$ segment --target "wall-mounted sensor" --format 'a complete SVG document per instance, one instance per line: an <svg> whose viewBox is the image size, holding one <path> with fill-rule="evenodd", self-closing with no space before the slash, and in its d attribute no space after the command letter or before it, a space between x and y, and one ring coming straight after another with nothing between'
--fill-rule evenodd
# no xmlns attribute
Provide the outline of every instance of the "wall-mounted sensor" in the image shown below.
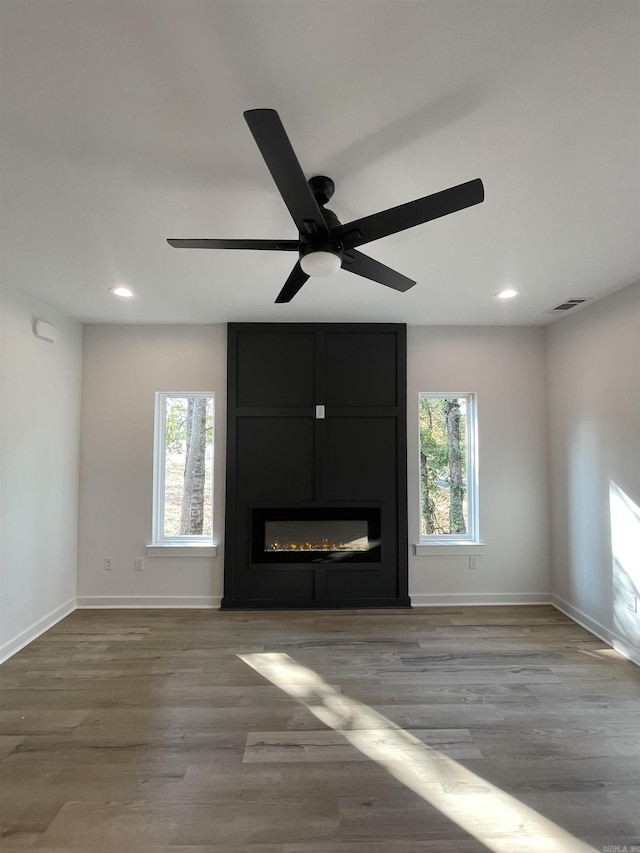
<svg viewBox="0 0 640 853"><path fill-rule="evenodd" d="M36 338L49 342L54 343L57 338L56 328L52 324L40 319L34 319L33 324L33 333Z"/></svg>

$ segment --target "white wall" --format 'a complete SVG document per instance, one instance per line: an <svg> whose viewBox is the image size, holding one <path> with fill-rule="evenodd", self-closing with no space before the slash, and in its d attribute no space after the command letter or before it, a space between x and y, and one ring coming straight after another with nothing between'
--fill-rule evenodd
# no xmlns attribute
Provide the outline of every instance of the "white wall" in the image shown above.
<svg viewBox="0 0 640 853"><path fill-rule="evenodd" d="M222 594L222 546L215 558L146 557L146 571L134 571L134 557L143 556L151 535L154 393L161 390L216 391L215 542L223 543L224 508L226 361L226 327L220 326L85 326L82 425L78 596L80 606L130 605L217 605ZM418 511L417 397L419 391L474 391L478 394L480 462L480 532L485 545L478 570L469 570L467 555L438 557L410 557L410 593L415 604L469 601L544 601L550 590L549 565L544 330L529 328L408 327L410 541L418 542ZM113 557L113 571L103 571L104 556Z"/></svg>
<svg viewBox="0 0 640 853"><path fill-rule="evenodd" d="M218 606L222 593L222 546L215 557L147 557L145 547L151 540L153 466L154 396L156 391L211 391L215 392L214 542L222 543L224 524L224 479L226 387L226 326L220 325L176 326L95 325L85 326L82 409L78 573L78 606ZM134 558L145 557L145 571L134 571ZM104 556L113 558L113 570L107 573L103 570Z"/></svg>
<svg viewBox="0 0 640 853"><path fill-rule="evenodd" d="M82 330L81 325L49 306L4 288L1 307L0 450L1 481L0 496L0 660L10 656L75 608L77 540L78 468ZM33 337L32 324L34 317L54 323L58 334L56 343L47 343Z"/></svg>
<svg viewBox="0 0 640 853"><path fill-rule="evenodd" d="M409 589L413 604L472 603L528 603L548 600L550 577L544 329L529 327L408 327L408 435L409 543L419 542L418 392L476 392L478 409L480 539L484 542L477 569L469 569L469 548L452 546L452 556L416 556L410 544Z"/></svg>
<svg viewBox="0 0 640 853"><path fill-rule="evenodd" d="M553 584L554 602L603 638L619 646L640 663L640 615L626 610L625 595L629 591L640 597L640 283L584 309L547 329Z"/></svg>

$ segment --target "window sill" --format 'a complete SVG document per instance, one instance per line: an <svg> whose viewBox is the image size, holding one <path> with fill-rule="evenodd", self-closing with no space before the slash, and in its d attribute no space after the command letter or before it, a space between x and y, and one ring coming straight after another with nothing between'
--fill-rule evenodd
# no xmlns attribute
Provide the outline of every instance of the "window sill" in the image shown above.
<svg viewBox="0 0 640 853"><path fill-rule="evenodd" d="M194 544L190 545L177 545L168 543L161 545L146 545L146 555L149 557L194 557L198 558L217 557L217 545Z"/></svg>
<svg viewBox="0 0 640 853"><path fill-rule="evenodd" d="M461 542L446 544L439 543L429 544L414 544L415 556L431 556L435 557L448 556L467 556L482 555L484 546L486 547L485 543Z"/></svg>

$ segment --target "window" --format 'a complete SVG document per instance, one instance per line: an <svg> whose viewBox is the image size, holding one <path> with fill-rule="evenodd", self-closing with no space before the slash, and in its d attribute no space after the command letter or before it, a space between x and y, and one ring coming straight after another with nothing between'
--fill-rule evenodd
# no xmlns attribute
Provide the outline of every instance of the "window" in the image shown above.
<svg viewBox="0 0 640 853"><path fill-rule="evenodd" d="M421 393L419 399L420 453L420 540L422 544L436 543L440 544L478 542L476 451L476 400L474 394Z"/></svg>
<svg viewBox="0 0 640 853"><path fill-rule="evenodd" d="M153 537L153 545L212 544L213 514L213 471L214 395L210 393L173 393L157 392L156 396L155 425Z"/></svg>

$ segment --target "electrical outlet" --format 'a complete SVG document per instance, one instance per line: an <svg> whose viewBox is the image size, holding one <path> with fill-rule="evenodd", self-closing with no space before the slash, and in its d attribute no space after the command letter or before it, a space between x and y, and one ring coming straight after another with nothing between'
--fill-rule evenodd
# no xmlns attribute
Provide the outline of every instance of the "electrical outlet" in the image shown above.
<svg viewBox="0 0 640 853"><path fill-rule="evenodd" d="M103 561L103 569L106 571L111 571L113 567L113 559L110 557L105 557Z"/></svg>
<svg viewBox="0 0 640 853"><path fill-rule="evenodd" d="M144 558L142 557L135 557L134 567L136 571L143 571L144 569Z"/></svg>
<svg viewBox="0 0 640 853"><path fill-rule="evenodd" d="M626 608L630 611L636 613L637 611L637 598L635 594L627 592L626 595Z"/></svg>
<svg viewBox="0 0 640 853"><path fill-rule="evenodd" d="M476 555L470 555L469 558L469 568L472 569L478 569L479 561L479 557Z"/></svg>

